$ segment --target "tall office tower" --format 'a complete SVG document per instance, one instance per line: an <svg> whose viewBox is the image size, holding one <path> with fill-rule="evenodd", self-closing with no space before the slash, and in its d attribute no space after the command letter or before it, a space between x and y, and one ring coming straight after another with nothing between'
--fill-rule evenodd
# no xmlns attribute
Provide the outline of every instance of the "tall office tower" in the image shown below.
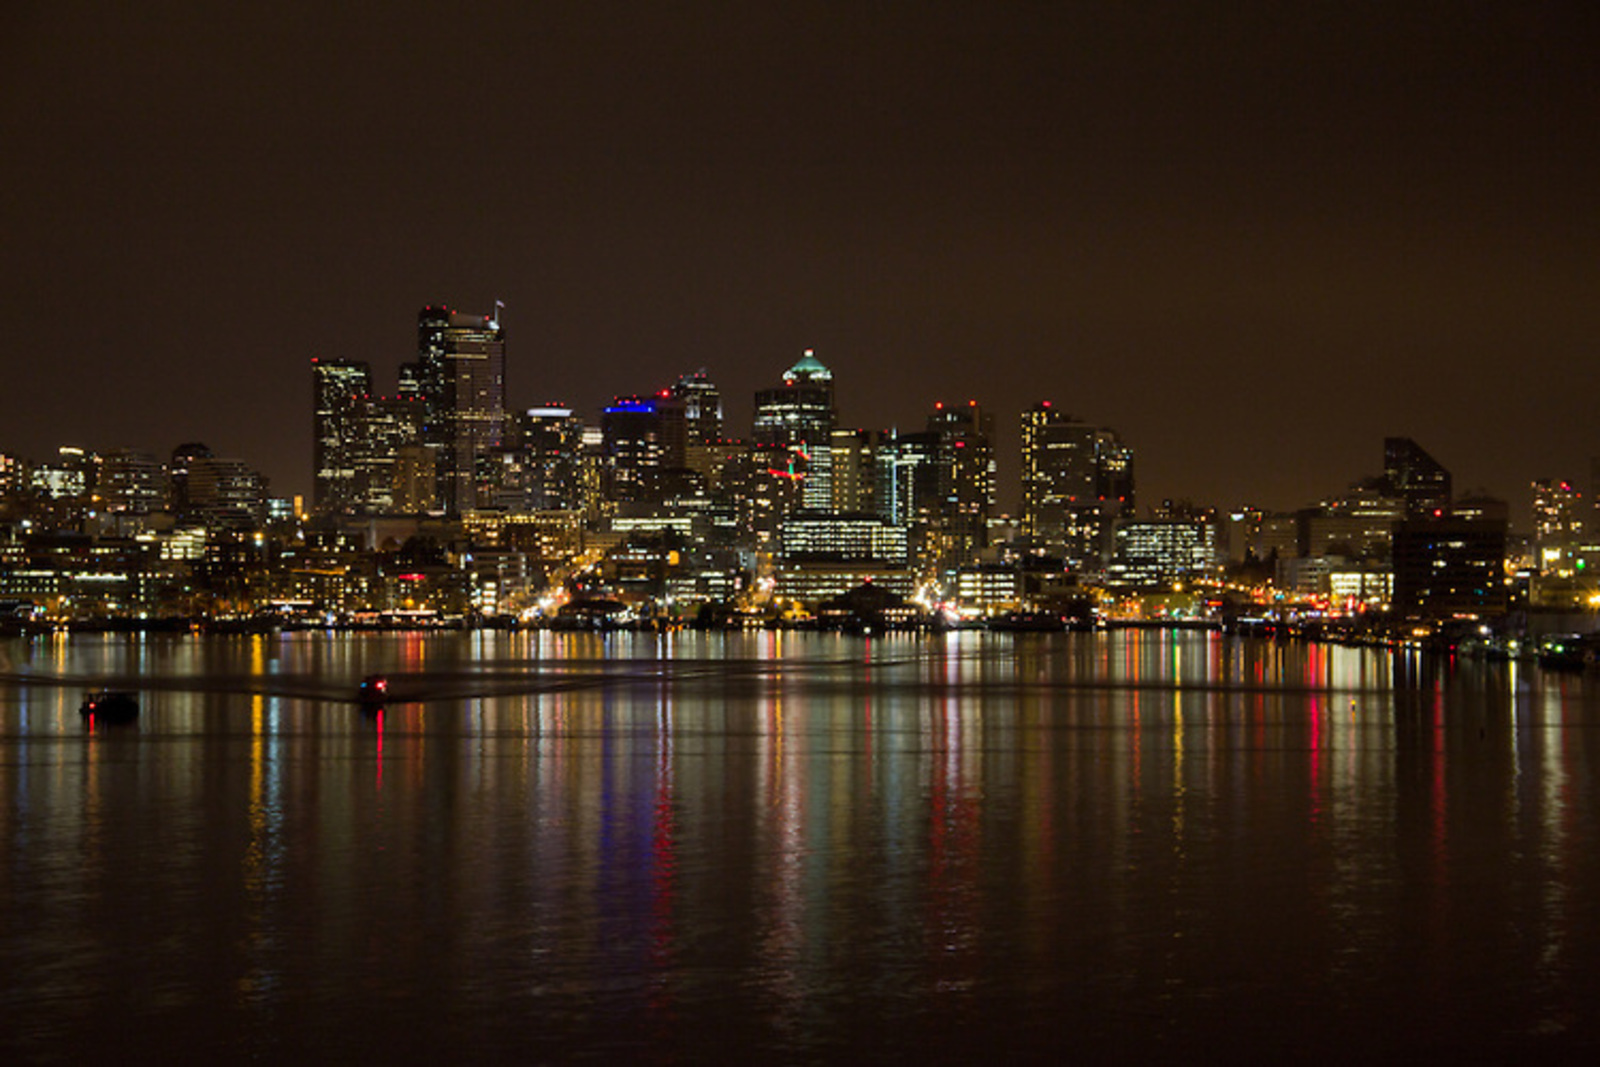
<svg viewBox="0 0 1600 1067"><path fill-rule="evenodd" d="M610 503L631 503L656 500L663 471L666 467L666 437L657 397L624 396L615 398L611 405L602 410L600 427L601 437L603 495Z"/></svg>
<svg viewBox="0 0 1600 1067"><path fill-rule="evenodd" d="M883 434L863 429L835 429L831 435L830 469L832 481L832 510L840 513L878 515L878 455Z"/></svg>
<svg viewBox="0 0 1600 1067"><path fill-rule="evenodd" d="M1098 511L1097 429L1044 401L1021 413L1022 493L1022 530L1025 535L1046 543L1061 543L1066 528L1072 523L1072 513L1092 505Z"/></svg>
<svg viewBox="0 0 1600 1067"><path fill-rule="evenodd" d="M400 446L396 451L392 476L392 496L389 510L395 513L415 515L432 510L437 504L437 466L434 451L419 443Z"/></svg>
<svg viewBox="0 0 1600 1067"><path fill-rule="evenodd" d="M702 368L694 373L682 375L670 390L672 397L682 402L683 407L687 446L711 445L723 438L723 411L719 390L709 378L706 370Z"/></svg>
<svg viewBox="0 0 1600 1067"><path fill-rule="evenodd" d="M892 430L879 442L876 458L876 514L892 522L904 525L931 523L940 512L939 437L938 433L922 432L903 434Z"/></svg>
<svg viewBox="0 0 1600 1067"><path fill-rule="evenodd" d="M1541 575L1569 578L1576 574L1585 526L1585 516L1581 492L1569 481L1539 479L1532 483L1536 565Z"/></svg>
<svg viewBox="0 0 1600 1067"><path fill-rule="evenodd" d="M188 466L186 484L189 506L194 516L209 527L245 529L258 525L266 519L267 482L264 476L241 460L207 455L202 457L194 457Z"/></svg>
<svg viewBox="0 0 1600 1067"><path fill-rule="evenodd" d="M438 450L440 502L448 513L457 514L474 509L488 493L484 480L489 471L490 452L501 444L504 420L505 339L497 318L453 312L449 308L429 306L419 313L418 383L428 406L425 441Z"/></svg>
<svg viewBox="0 0 1600 1067"><path fill-rule="evenodd" d="M1426 517L1441 515L1449 510L1452 496L1451 474L1410 438L1391 437L1384 440L1384 476L1386 492L1405 500L1408 517Z"/></svg>
<svg viewBox="0 0 1600 1067"><path fill-rule="evenodd" d="M359 438L351 449L356 475L357 511L380 514L412 510L399 507L397 489L400 479L398 464L402 449L421 445L426 406L420 397L366 397L358 404L356 425ZM433 507L429 501L421 510Z"/></svg>
<svg viewBox="0 0 1600 1067"><path fill-rule="evenodd" d="M1097 542L1100 560L1108 559L1113 551L1115 529L1118 522L1135 518L1135 456L1133 448L1123 442L1114 430L1102 427L1096 432L1096 492L1098 507L1093 535ZM1086 522L1080 522L1075 530L1069 530L1069 536L1077 538L1080 545L1089 545L1091 533Z"/></svg>
<svg viewBox="0 0 1600 1067"><path fill-rule="evenodd" d="M104 510L117 514L140 515L162 510L167 502L166 473L158 459L152 453L131 449L119 449L106 454L102 462L99 493Z"/></svg>
<svg viewBox="0 0 1600 1067"><path fill-rule="evenodd" d="M781 445L751 446L738 447L728 457L720 478L723 497L734 505L738 531L763 548L775 548L784 520L799 509L803 480L796 468L793 450Z"/></svg>
<svg viewBox="0 0 1600 1067"><path fill-rule="evenodd" d="M782 385L756 392L752 444L758 447L777 445L795 451L803 457L803 478L801 490L801 506L808 509L826 510L832 506L831 463L831 435L835 419L832 372L816 358L813 350L807 349L800 360L783 373Z"/></svg>
<svg viewBox="0 0 1600 1067"><path fill-rule="evenodd" d="M172 452L168 467L168 483L171 496L171 511L181 520L190 520L195 517L189 486L190 472L196 462L213 457L213 451L204 443L190 442L176 446Z"/></svg>
<svg viewBox="0 0 1600 1067"><path fill-rule="evenodd" d="M995 463L993 448L993 416L982 411L975 400L964 406L937 404L928 419L927 430L938 437L938 486L939 512L933 521L945 536L945 558L940 566L946 569L975 561L979 551L987 545L987 522L994 503Z"/></svg>
<svg viewBox="0 0 1600 1067"><path fill-rule="evenodd" d="M583 420L567 406L551 405L518 412L509 419L508 443L502 451L502 460L506 468L500 487L498 505L512 511L577 510L583 508Z"/></svg>
<svg viewBox="0 0 1600 1067"><path fill-rule="evenodd" d="M351 513L360 510L363 500L357 472L356 451L365 439L361 408L373 389L370 365L363 361L331 360L312 358L313 381L314 456L313 509L318 513Z"/></svg>

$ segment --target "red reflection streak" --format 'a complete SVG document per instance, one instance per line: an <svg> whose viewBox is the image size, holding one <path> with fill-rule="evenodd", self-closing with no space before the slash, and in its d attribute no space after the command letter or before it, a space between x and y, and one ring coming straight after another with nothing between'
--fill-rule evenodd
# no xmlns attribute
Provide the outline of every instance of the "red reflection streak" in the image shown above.
<svg viewBox="0 0 1600 1067"><path fill-rule="evenodd" d="M1310 699L1310 821L1316 823L1320 821L1322 813L1321 780L1321 756L1324 712L1322 702L1317 696L1313 695Z"/></svg>
<svg viewBox="0 0 1600 1067"><path fill-rule="evenodd" d="M381 708L376 711L375 720L376 744L376 776L375 791L381 792L383 775L384 712Z"/></svg>
<svg viewBox="0 0 1600 1067"><path fill-rule="evenodd" d="M1445 910L1442 905L1444 888L1448 875L1446 838L1448 801L1445 774L1444 700L1442 691L1436 689L1433 715L1434 733L1431 803L1433 822L1433 855L1435 863L1435 884L1441 904L1430 910L1441 924L1446 921ZM1447 936L1442 929L1439 936Z"/></svg>
<svg viewBox="0 0 1600 1067"><path fill-rule="evenodd" d="M652 838L652 889L650 955L653 976L649 1001L652 1013L670 1017L672 1005L670 976L675 956L674 910L677 868L675 818L670 747L663 741L658 767Z"/></svg>

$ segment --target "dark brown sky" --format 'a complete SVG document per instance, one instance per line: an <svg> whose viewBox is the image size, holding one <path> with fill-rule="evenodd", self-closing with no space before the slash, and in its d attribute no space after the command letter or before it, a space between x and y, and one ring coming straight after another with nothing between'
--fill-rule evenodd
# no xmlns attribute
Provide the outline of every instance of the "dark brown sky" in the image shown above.
<svg viewBox="0 0 1600 1067"><path fill-rule="evenodd" d="M437 301L480 311L505 300L511 399L522 406L560 397L590 412L613 394L653 388L702 365L723 388L734 427L747 430L751 396L810 346L835 370L842 418L853 425L917 427L934 400L977 398L1000 416L1004 465L1014 470L1016 412L1041 397L1120 430L1138 450L1141 496L1298 506L1379 468L1384 434L1415 436L1458 476L1520 502L1533 476L1588 477L1600 376L1600 4L1359 2L1055 3L523 4L318 4L12 3L0 29L0 307L6 326L0 450L44 458L60 443L160 449L193 439L262 465L280 493L310 489L309 358L367 358L391 389L395 364L413 354L416 308Z"/></svg>

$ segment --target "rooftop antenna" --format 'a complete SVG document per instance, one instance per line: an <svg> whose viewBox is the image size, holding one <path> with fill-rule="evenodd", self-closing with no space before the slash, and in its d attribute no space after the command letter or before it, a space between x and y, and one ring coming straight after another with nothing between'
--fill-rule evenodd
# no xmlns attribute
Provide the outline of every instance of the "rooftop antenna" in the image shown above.
<svg viewBox="0 0 1600 1067"><path fill-rule="evenodd" d="M499 329L501 318L501 314L505 306L503 302L498 299L494 301L495 312L493 319L495 327Z"/></svg>

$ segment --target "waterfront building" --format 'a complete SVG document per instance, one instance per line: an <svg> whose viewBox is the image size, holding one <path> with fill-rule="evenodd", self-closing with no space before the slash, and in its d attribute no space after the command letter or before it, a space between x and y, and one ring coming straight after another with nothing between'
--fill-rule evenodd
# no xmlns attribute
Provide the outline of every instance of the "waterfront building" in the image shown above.
<svg viewBox="0 0 1600 1067"><path fill-rule="evenodd" d="M1507 600L1505 577L1506 523L1502 520L1449 516L1409 518L1395 526L1393 537L1393 610L1400 617L1437 620L1481 618L1503 614Z"/></svg>
<svg viewBox="0 0 1600 1067"><path fill-rule="evenodd" d="M780 557L786 563L833 561L871 562L905 565L908 560L907 530L905 526L888 522L875 515L800 510L787 517L782 524L780 538Z"/></svg>
<svg viewBox="0 0 1600 1067"><path fill-rule="evenodd" d="M1537 570L1542 575L1570 578L1576 573L1579 547L1583 541L1585 528L1585 511L1581 492L1568 480L1538 479L1532 482L1532 506Z"/></svg>
<svg viewBox="0 0 1600 1067"><path fill-rule="evenodd" d="M991 615L1022 609L1025 603L1025 586L1023 572L1017 566L995 563L965 565L957 570L955 582L955 599L963 609L985 615Z"/></svg>
<svg viewBox="0 0 1600 1067"><path fill-rule="evenodd" d="M781 603L797 602L814 609L821 603L844 595L864 584L870 584L904 598L914 596L917 585L915 575L909 568L868 562L833 562L820 561L783 565L777 568L775 574L774 598Z"/></svg>
<svg viewBox="0 0 1600 1067"><path fill-rule="evenodd" d="M1157 520L1124 523L1115 530L1115 554L1107 569L1108 583L1118 586L1146 589L1169 588L1176 584L1215 574L1217 562L1216 526L1205 518L1169 518Z"/></svg>

